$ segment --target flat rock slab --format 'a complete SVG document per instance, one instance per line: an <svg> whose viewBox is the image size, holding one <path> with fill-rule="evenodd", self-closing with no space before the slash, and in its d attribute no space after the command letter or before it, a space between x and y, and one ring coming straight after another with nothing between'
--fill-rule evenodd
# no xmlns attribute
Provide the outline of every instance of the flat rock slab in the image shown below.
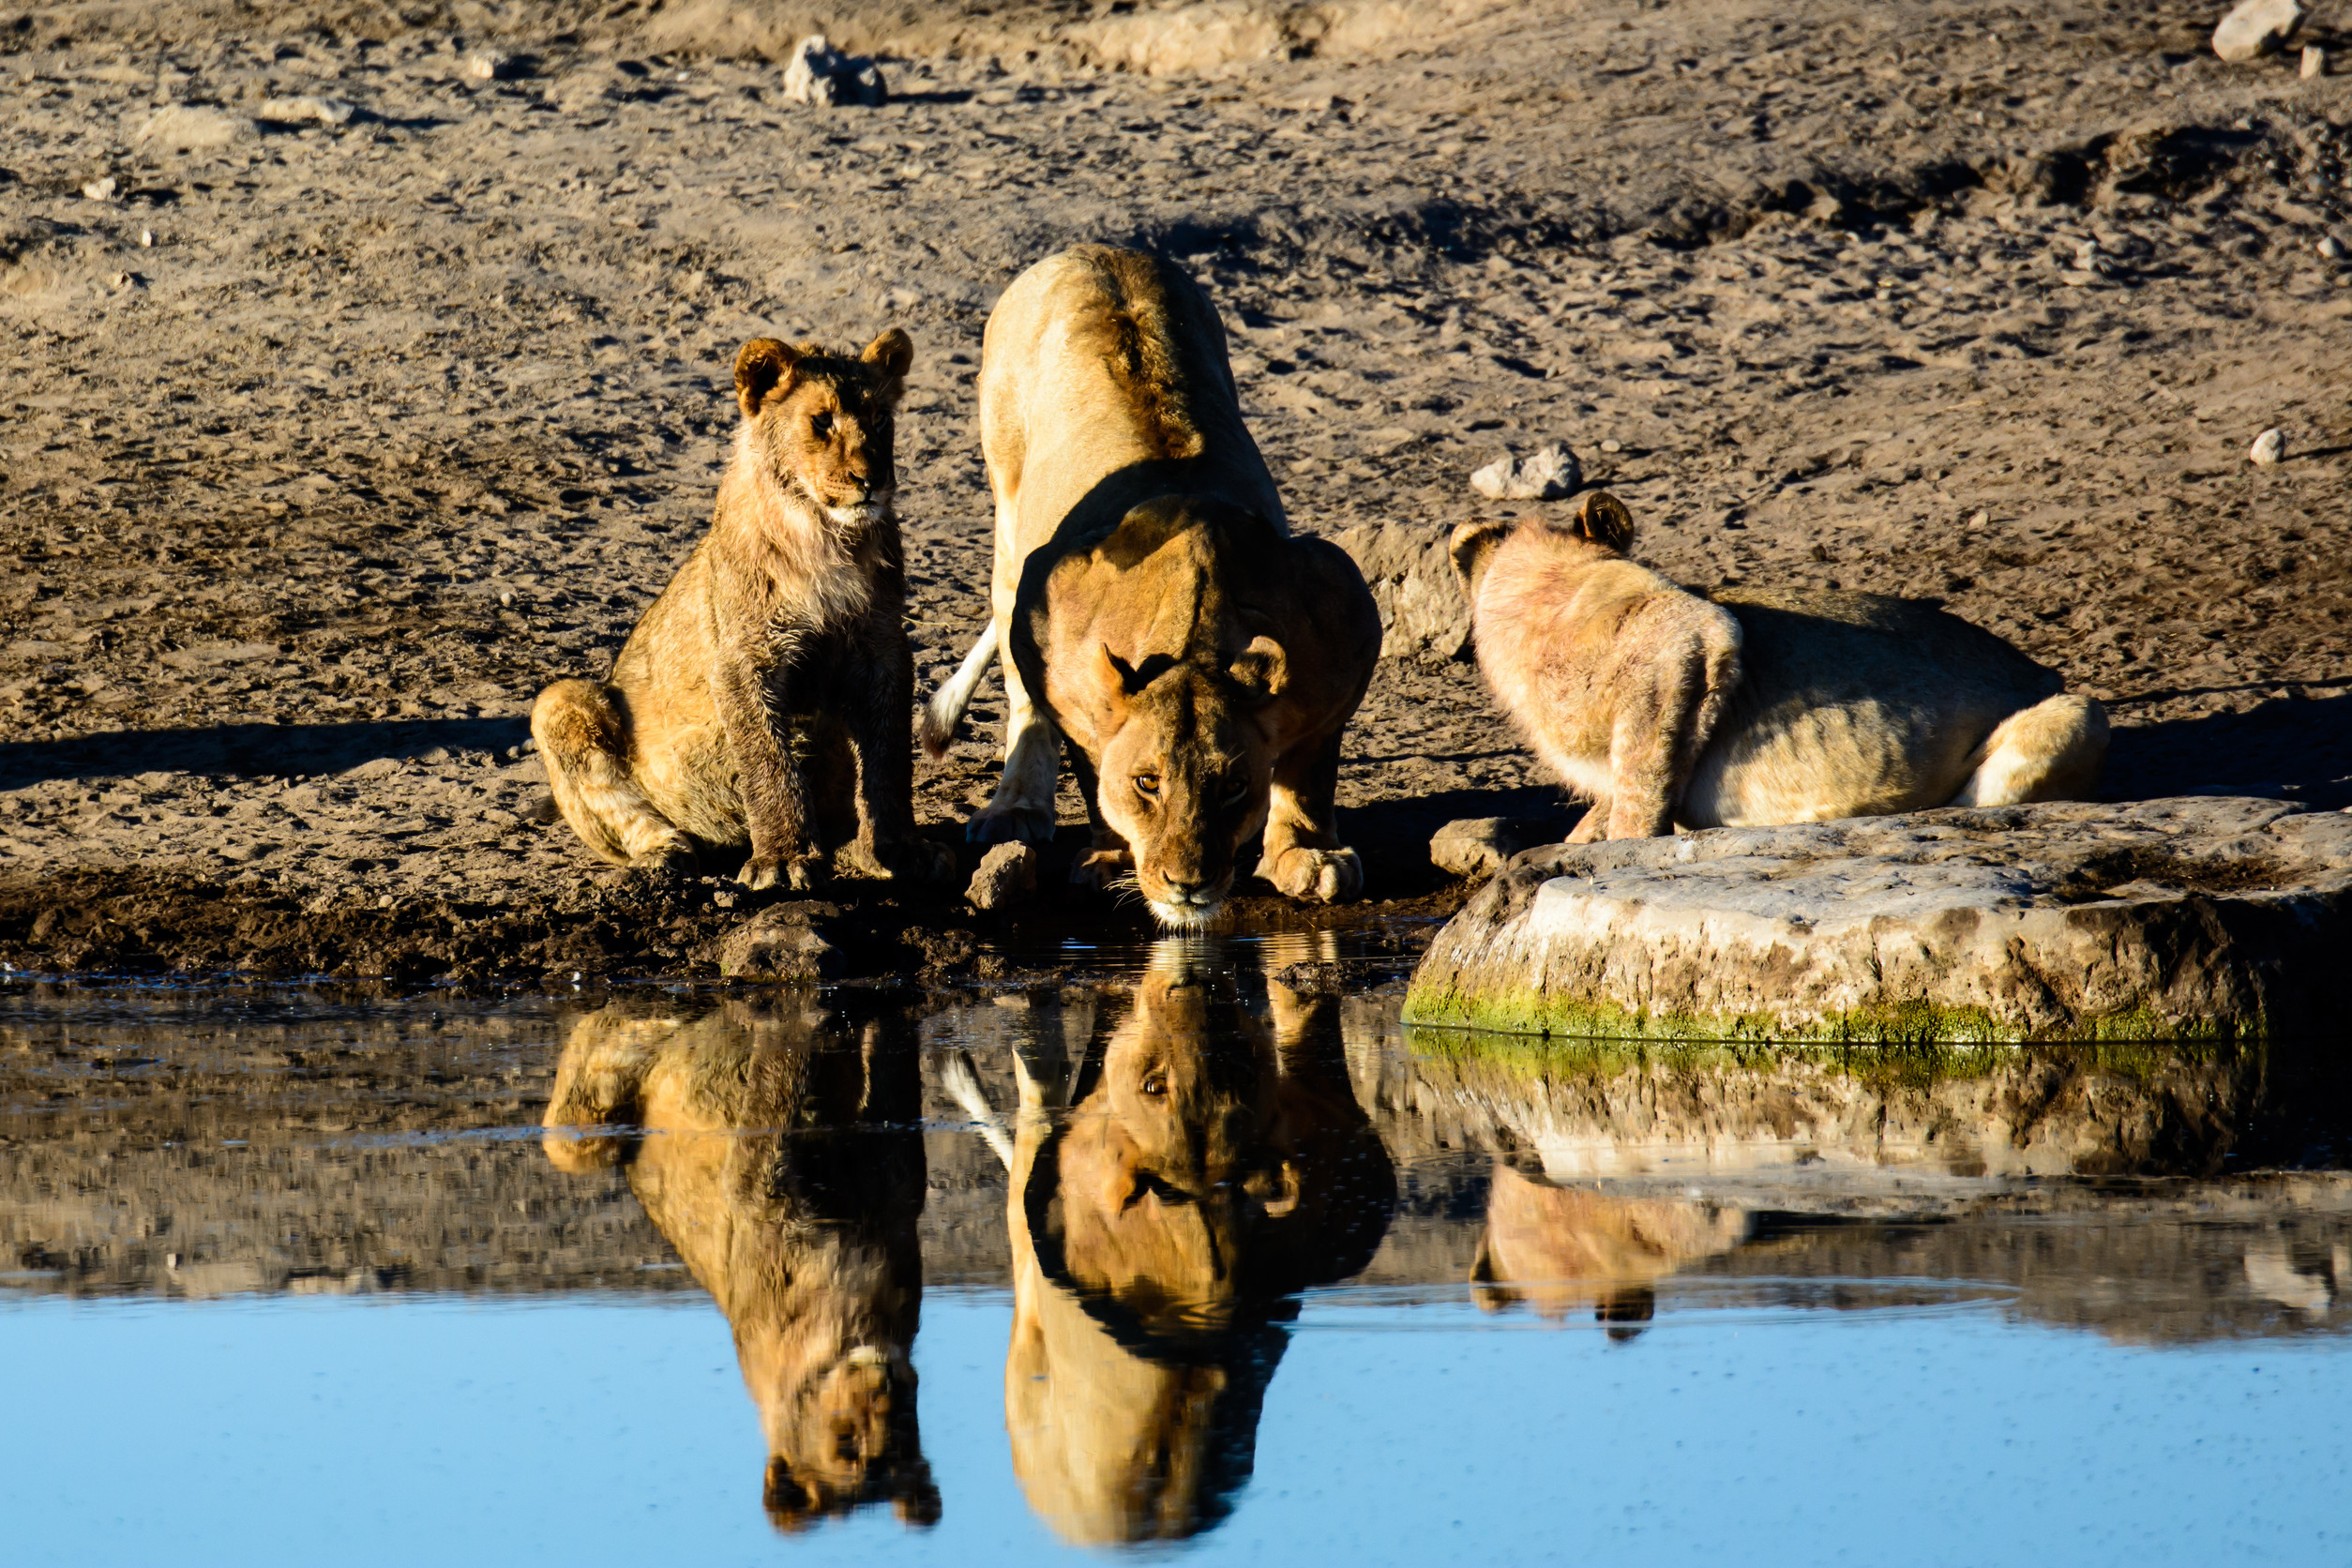
<svg viewBox="0 0 2352 1568"><path fill-rule="evenodd" d="M2065 803L1997 809L1964 809L1531 850L1518 855L1439 935L1414 974L1404 1015L1415 1024L1608 1038L1788 1041L1982 1041L2239 1037L2343 1030L2341 972L2352 949L2352 812L2310 812L2269 799L2197 796L2118 805Z"/></svg>

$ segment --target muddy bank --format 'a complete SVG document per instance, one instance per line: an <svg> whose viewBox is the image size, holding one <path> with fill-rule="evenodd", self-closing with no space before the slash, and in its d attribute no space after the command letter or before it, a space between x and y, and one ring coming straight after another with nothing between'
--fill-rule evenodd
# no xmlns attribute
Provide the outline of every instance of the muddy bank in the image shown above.
<svg viewBox="0 0 2352 1568"><path fill-rule="evenodd" d="M1451 817L1565 815L1480 687L1430 549L1481 503L1466 475L1500 454L1562 440L1635 511L1642 558L1681 581L1812 584L1939 596L2102 698L2118 723L2105 792L2125 800L2226 786L2324 807L2352 803L2352 438L2339 381L2352 288L2352 79L2214 60L2209 5L1781 8L1742 3L1417 7L1400 32L1384 6L848 6L831 17L845 43L891 53L892 104L821 113L783 98L773 42L802 23L794 7L308 6L249 8L195 1L0 11L0 887L68 889L51 903L216 895L241 914L335 900L334 936L400 957L374 907L514 911L517 971L634 950L552 934L596 866L534 812L545 783L520 720L541 684L600 670L700 532L731 430L733 351L756 334L863 342L897 322L917 342L898 450L917 671L936 681L984 618L989 507L972 423L980 332L998 290L1046 249L1078 239L1143 242L1180 255L1225 311L1245 410L1297 528L1349 542L1381 596L1391 645L1349 742L1338 798L1381 899L1433 894L1426 837ZM951 757L917 762L918 820L947 836L991 789L1003 704L991 683ZM472 961L446 932L411 957L456 973ZM194 114L208 135L146 133L160 104ZM350 106L341 120L264 115L306 97ZM189 908L173 963L222 927ZM2276 426L2286 460L2256 467L2248 445ZM472 74L484 45L514 69Z"/></svg>

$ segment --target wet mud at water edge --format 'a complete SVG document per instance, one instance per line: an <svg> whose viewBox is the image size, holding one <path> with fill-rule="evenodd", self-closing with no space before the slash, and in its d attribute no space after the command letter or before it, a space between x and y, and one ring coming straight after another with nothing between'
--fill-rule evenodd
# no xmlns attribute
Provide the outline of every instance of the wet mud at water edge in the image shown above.
<svg viewBox="0 0 2352 1568"><path fill-rule="evenodd" d="M953 670L985 622L991 509L974 423L981 333L995 297L1026 265L1074 241L1134 243L1175 256L1218 304L1245 414L1296 529L1340 542L1372 580L1387 645L1341 764L1339 816L1378 901L1434 895L1425 846L1449 818L1568 816L1480 686L1441 540L1467 518L1560 505L1486 503L1467 476L1498 457L1563 441L1636 517L1640 557L1677 581L1935 595L2103 701L2118 726L2104 790L2137 799L2222 786L2327 807L2351 804L2352 432L2340 378L2352 275L2352 75L2214 59L2207 0L1763 4L1749 0L1259 4L1180 8L840 0L825 19L837 43L884 55L892 103L820 112L783 96L781 62L806 16L761 4L612 5L158 0L0 8L0 962L35 971L689 974L719 887L665 903L660 932L565 942L603 871L538 807L548 785L521 720L547 682L598 673L701 534L735 421L729 366L751 337L864 343L895 324L917 345L897 435L914 666L927 687ZM947 840L990 792L1006 709L992 679L951 755L916 762L917 821ZM957 922L845 883L820 894L933 932ZM2343 21L2312 18L2305 35L2344 59ZM2275 465L2247 460L2269 428L2288 442Z"/></svg>
<svg viewBox="0 0 2352 1568"><path fill-rule="evenodd" d="M615 1560L648 1548L817 1560L998 1562L1180 1543L1215 1561L1321 1546L1370 1563L1488 1555L1544 1561L1636 1545L1647 1560L1719 1560L1749 1535L1908 1560L2015 1560L2062 1536L2073 1560L2335 1560L2352 1426L2352 1077L2342 1040L2228 1047L1670 1049L1406 1030L1390 954L1343 932L1094 945L1079 979L800 988L596 985L557 997L449 988L11 983L0 988L0 1337L28 1409L137 1398L157 1412L132 1494L113 1481L104 1423L18 1423L0 1445L13 1560L249 1560L331 1529L358 1553ZM389 1499L431 1499L390 1537L371 1529Z"/></svg>

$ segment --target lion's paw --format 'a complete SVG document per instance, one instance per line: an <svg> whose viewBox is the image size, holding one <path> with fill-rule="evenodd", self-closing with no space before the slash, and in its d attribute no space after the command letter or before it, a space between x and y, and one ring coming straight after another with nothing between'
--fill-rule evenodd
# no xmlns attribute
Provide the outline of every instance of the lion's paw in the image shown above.
<svg viewBox="0 0 2352 1568"><path fill-rule="evenodd" d="M927 839L910 838L886 846L877 857L885 875L893 880L937 883L952 882L957 870L957 857L951 849Z"/></svg>
<svg viewBox="0 0 2352 1568"><path fill-rule="evenodd" d="M1360 856L1351 849L1324 850L1301 847L1287 851L1278 858L1268 880L1284 895L1300 900L1336 903L1353 899L1362 892L1363 877Z"/></svg>
<svg viewBox="0 0 2352 1568"><path fill-rule="evenodd" d="M1019 807L1000 807L992 805L980 810L966 824L966 839L971 842L988 844L1017 841L1034 845L1050 843L1056 825L1052 811Z"/></svg>
<svg viewBox="0 0 2352 1568"><path fill-rule="evenodd" d="M1099 891L1105 890L1133 871L1133 855L1127 851L1093 850L1078 857L1071 866L1070 880L1073 884L1090 886Z"/></svg>

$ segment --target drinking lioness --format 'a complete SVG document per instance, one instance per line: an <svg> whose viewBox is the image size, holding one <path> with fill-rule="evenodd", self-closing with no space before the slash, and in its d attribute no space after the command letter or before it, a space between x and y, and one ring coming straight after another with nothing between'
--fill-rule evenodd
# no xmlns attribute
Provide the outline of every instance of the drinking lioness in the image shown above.
<svg viewBox="0 0 2352 1568"><path fill-rule="evenodd" d="M1274 484L1242 419L1220 319L1200 288L1167 261L1141 253L1087 245L1044 259L1011 284L988 322L979 383L979 418L996 513L992 625L930 703L921 730L926 748L940 756L990 662L1003 652L1008 708L1003 776L993 800L967 827L975 840L1051 838L1060 741L1066 736L1091 815L1094 841L1073 876L1107 887L1129 877L1165 926L1198 927L1213 917L1231 891L1244 848L1263 837L1256 873L1290 897L1337 902L1361 892L1361 861L1337 837L1334 807L1341 733L1367 688L1382 637L1377 611L1354 563L1333 544L1291 536Z"/></svg>

